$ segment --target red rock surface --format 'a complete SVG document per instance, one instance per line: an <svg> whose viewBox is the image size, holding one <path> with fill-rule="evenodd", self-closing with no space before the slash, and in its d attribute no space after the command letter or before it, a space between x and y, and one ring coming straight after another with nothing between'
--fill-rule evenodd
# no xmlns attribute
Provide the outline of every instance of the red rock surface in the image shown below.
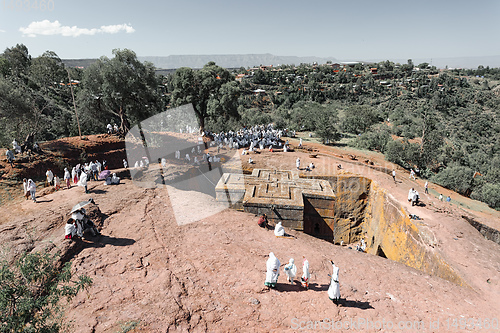
<svg viewBox="0 0 500 333"><path fill-rule="evenodd" d="M71 253L74 273L90 275L94 283L88 291L80 293L67 307L66 318L72 321L74 332L115 332L126 331L163 332L287 332L300 331L315 324L317 332L325 329L333 321L345 331L396 331L399 324L429 332L453 331L453 320L470 320L500 319L500 245L485 239L460 216L465 214L499 229L499 213L482 208L482 212L470 211L460 206L439 202L434 195L436 190L446 196L450 192L431 184L431 195L425 195L422 180L410 181L407 173L397 168L397 185L380 167L393 168L374 153L349 152L358 155L358 161L337 157L347 152L306 142L306 147L319 149L314 174L356 173L372 179L384 188L410 212L424 218L423 222L436 239L436 245L444 258L469 285L462 287L390 260L330 244L293 230L287 230L294 238L276 238L273 233L257 227L257 217L242 212L227 210L194 223L178 226L170 204L169 193L166 188L142 189L126 179L119 186L105 186L100 182L90 182L91 194L85 194L78 186L39 197L39 204L19 199L0 207L0 239L12 256L22 250L40 249L47 246ZM73 204L90 197L94 199L103 215L102 236L82 245L63 239L65 219ZM272 250L283 265L294 257L300 278L302 255L309 259L311 270L311 284L308 290L287 283L282 267L277 290L268 290L264 285L267 256ZM294 168L297 155L305 166L311 159L308 151L265 153L252 155L256 164L251 166L244 163L244 168L257 167ZM328 299L327 292L331 270L330 259L340 267L340 289L343 300L339 307ZM420 193L427 207L411 207L405 200L409 188L414 186ZM187 201L200 194L187 191L176 191L176 196ZM365 159L373 161L372 167L357 162ZM467 198L460 198L460 202L477 205ZM371 321L376 327L369 327L362 321ZM336 170L337 163L342 163L343 171ZM346 329L352 322L358 326Z"/></svg>

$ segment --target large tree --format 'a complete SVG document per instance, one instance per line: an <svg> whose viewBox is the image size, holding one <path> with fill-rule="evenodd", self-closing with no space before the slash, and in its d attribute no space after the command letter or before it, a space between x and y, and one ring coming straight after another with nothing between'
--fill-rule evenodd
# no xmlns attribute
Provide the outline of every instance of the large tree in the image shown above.
<svg viewBox="0 0 500 333"><path fill-rule="evenodd" d="M160 81L156 78L154 64L147 62L143 63L138 60L136 55L133 51L126 49L113 49L114 58L102 57L86 69L82 82L82 89L78 94L79 103L87 117L98 121L104 124L112 118L117 119L120 123L120 130L123 135L131 128L131 124L137 123L160 111L160 96L158 86Z"/></svg>
<svg viewBox="0 0 500 333"><path fill-rule="evenodd" d="M229 85L225 84L234 80L233 76L228 70L216 65L215 62L208 62L202 69L197 71L187 67L180 68L173 74L172 81L172 87L171 102L172 106L179 106L190 103L192 104L200 125L200 131L204 131L206 118L210 116L218 116L217 111L228 114L230 114L236 111L231 109L236 107L236 103L234 103L234 96L239 95L239 86L233 84ZM225 93L229 94L226 99L222 100L218 103L214 102L210 103L213 112L210 112L209 103L211 99L220 99Z"/></svg>

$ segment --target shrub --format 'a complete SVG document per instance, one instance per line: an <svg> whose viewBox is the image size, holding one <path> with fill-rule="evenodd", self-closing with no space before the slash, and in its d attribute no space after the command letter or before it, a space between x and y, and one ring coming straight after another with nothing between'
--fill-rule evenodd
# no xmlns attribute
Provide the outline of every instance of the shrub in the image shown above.
<svg viewBox="0 0 500 333"><path fill-rule="evenodd" d="M52 255L47 252L25 253L11 266L5 261L1 262L0 271L0 332L59 332L62 324L58 318L62 311L59 307L59 300L65 297L68 301L80 291L90 286L93 280L86 276L79 276L75 282L71 280L72 276L70 271L71 265L67 262L60 270L56 264L57 255Z"/></svg>
<svg viewBox="0 0 500 333"><path fill-rule="evenodd" d="M500 184L496 184L486 183L478 191L474 191L472 197L486 203L491 207L495 209L500 210Z"/></svg>
<svg viewBox="0 0 500 333"><path fill-rule="evenodd" d="M367 132L363 133L362 135L357 138L354 144L357 147L363 149L373 150L377 151L384 152L387 144L389 140L391 140L390 136L388 131L382 130L377 130L379 131Z"/></svg>
<svg viewBox="0 0 500 333"><path fill-rule="evenodd" d="M440 172L431 178L433 181L447 188L455 191L461 194L465 195L472 188L473 182L473 170L467 167L461 166L453 166L445 169Z"/></svg>

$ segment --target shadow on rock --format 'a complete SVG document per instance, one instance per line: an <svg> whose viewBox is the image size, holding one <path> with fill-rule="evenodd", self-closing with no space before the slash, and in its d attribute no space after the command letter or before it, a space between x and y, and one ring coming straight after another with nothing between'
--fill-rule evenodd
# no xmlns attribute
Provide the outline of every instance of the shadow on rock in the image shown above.
<svg viewBox="0 0 500 333"><path fill-rule="evenodd" d="M88 242L85 246L86 247L103 247L107 245L116 246L129 246L134 244L135 240L134 239L126 238L121 238L113 237L105 235L101 235L93 238L92 242Z"/></svg>
<svg viewBox="0 0 500 333"><path fill-rule="evenodd" d="M339 305L340 304L344 307L349 307L356 308L364 310L369 309L374 309L370 304L369 302L357 301L352 300L340 299Z"/></svg>

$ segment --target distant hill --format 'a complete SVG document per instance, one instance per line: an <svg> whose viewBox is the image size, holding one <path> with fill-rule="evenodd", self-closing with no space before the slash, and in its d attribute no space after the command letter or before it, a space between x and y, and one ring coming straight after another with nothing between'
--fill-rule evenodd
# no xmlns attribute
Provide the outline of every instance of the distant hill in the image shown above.
<svg viewBox="0 0 500 333"><path fill-rule="evenodd" d="M302 63L311 64L315 62L322 65L328 61L337 62L343 62L333 57L328 58L311 56L309 57L287 56L278 56L269 54L244 54L222 55L180 55L158 56L138 56L139 61L150 61L160 70L173 70L181 67L202 68L207 62L214 61L218 65L227 68L252 67L262 65L270 65L293 64L298 65ZM471 68L476 68L480 65L492 67L500 67L500 55L495 56L434 58L412 58L415 65L425 62L431 63L438 68ZM63 59L63 63L69 67L87 67L98 59ZM388 60L386 59L367 59L362 62L378 62ZM388 59L397 63L406 63L408 59ZM164 74L170 71L166 71Z"/></svg>
<svg viewBox="0 0 500 333"><path fill-rule="evenodd" d="M262 65L272 65L276 66L282 64L293 64L298 65L301 63L311 63L315 62L320 63L325 63L328 61L336 61L336 58L324 58L311 56L309 57L285 56L278 56L270 54L235 54L231 55L176 55L152 57L153 56L137 57L142 61L148 61L153 63L156 67L166 69L171 69L183 67L201 68L208 62L213 61L218 65L225 68L252 67Z"/></svg>
<svg viewBox="0 0 500 333"><path fill-rule="evenodd" d="M467 57L457 57L435 58L432 59L428 58L412 58L413 63L416 65L426 62L438 68L469 68L476 69L480 65L485 67L496 68L500 67L500 54L495 56L489 56ZM389 59L394 62L403 64L407 63L407 59ZM377 62L384 61L388 59L377 59L370 61Z"/></svg>
<svg viewBox="0 0 500 333"><path fill-rule="evenodd" d="M252 67L262 65L272 65L276 66L282 64L293 64L298 65L301 63L306 63L310 64L314 62L320 63L325 63L328 61L336 62L336 58L324 58L311 56L309 57L285 56L278 56L270 54L235 54L231 55L180 55L158 56L138 56L139 61L150 61L159 69L176 69L181 67L202 68L207 62L214 61L219 66L227 68ZM87 67L98 59L63 59L64 64L69 67Z"/></svg>

